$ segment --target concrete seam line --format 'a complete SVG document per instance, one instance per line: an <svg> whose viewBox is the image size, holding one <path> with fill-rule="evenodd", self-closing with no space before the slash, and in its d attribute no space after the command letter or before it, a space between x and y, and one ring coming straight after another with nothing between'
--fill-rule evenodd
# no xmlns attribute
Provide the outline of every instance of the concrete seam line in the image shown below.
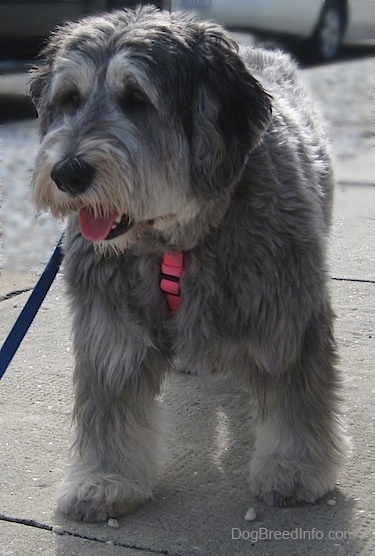
<svg viewBox="0 0 375 556"><path fill-rule="evenodd" d="M357 279L353 278L337 277L331 277L331 280L339 281L352 282L366 283L375 284L375 280L369 279Z"/></svg>
<svg viewBox="0 0 375 556"><path fill-rule="evenodd" d="M24 525L52 532L53 526L45 524L36 520L24 518L19 518L0 513L0 521L4 521L17 524ZM123 543L119 541L113 541L112 546L116 546L130 549L157 555L166 556L183 556L177 553L173 553L167 550L155 549L139 545L127 543ZM100 539L90 535L84 535L77 532L71 531L64 529L64 534L85 540L106 544L109 540Z"/></svg>
<svg viewBox="0 0 375 556"><path fill-rule="evenodd" d="M12 291L4 295L0 296L0 302L2 302L30 291L34 288L32 287L24 289Z"/></svg>

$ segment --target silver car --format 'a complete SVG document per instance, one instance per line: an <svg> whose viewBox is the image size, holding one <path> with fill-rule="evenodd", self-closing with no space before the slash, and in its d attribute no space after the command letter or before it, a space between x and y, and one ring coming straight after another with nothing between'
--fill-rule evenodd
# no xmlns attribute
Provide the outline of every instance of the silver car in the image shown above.
<svg viewBox="0 0 375 556"><path fill-rule="evenodd" d="M374 39L375 25L375 0L171 0L163 5L173 11L193 11L201 17L214 20L230 28L251 30L255 32L267 35L279 35L301 39L313 57L318 60L328 61L336 57L342 43L355 43Z"/></svg>

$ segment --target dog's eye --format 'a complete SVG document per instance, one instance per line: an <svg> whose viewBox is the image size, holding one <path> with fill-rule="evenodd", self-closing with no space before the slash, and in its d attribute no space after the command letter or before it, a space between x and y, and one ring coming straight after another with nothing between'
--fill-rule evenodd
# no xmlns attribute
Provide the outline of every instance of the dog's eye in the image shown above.
<svg viewBox="0 0 375 556"><path fill-rule="evenodd" d="M120 107L124 111L128 111L143 107L150 104L147 96L141 91L137 89L132 89L130 90L124 91L119 100Z"/></svg>
<svg viewBox="0 0 375 556"><path fill-rule="evenodd" d="M59 101L59 105L64 109L70 110L74 110L78 108L81 103L81 97L78 91L69 91L60 97Z"/></svg>

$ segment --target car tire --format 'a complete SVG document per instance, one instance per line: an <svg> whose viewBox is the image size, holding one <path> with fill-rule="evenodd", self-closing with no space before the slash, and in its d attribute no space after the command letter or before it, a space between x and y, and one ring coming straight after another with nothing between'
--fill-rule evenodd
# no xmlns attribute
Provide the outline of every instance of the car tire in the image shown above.
<svg viewBox="0 0 375 556"><path fill-rule="evenodd" d="M306 44L306 53L310 61L321 62L328 62L336 58L340 50L345 30L346 22L345 10L343 2L339 0L326 0L321 12L317 25L312 35Z"/></svg>

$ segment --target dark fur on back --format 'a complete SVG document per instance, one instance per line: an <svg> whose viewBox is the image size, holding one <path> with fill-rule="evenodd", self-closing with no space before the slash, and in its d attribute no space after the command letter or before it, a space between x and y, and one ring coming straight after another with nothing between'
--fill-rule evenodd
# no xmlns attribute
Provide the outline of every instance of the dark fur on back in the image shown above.
<svg viewBox="0 0 375 556"><path fill-rule="evenodd" d="M203 374L224 374L256 393L256 449L249 468L252 491L274 504L313 502L334 487L340 458L345 445L339 422L340 378L336 369L331 309L327 281L326 248L334 183L324 133L292 61L285 54L237 47L219 26L178 14L164 14L148 8L91 18L59 30L45 50L45 63L32 78L31 93L40 113L42 142L34 173L34 195L39 208L50 208L56 216L70 216L65 238L65 272L74 315L76 401L75 406L76 435L73 462L59 493L59 509L81 520L101 519L122 513L149 496L159 470L162 449L157 431L161 419L155 398L174 359L182 369ZM130 214L136 225L116 240L92 242L82 237L77 214L84 206L101 213ZM91 164L96 172L89 189L74 197L58 190L50 175L53 164L72 153ZM159 285L160 264L164 251L185 251L185 267L181 282L182 307L172 319Z"/></svg>

